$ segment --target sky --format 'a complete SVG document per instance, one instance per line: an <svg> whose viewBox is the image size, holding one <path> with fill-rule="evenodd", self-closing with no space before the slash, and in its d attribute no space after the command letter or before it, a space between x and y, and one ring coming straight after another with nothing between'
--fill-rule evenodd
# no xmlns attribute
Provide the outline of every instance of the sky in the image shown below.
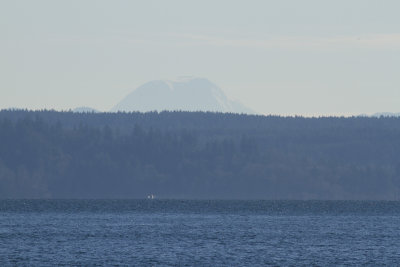
<svg viewBox="0 0 400 267"><path fill-rule="evenodd" d="M62 1L0 0L0 109L9 108L46 109L67 110L82 106L87 106L103 111L108 111L131 91L148 81L159 79L173 79L180 76L204 77L221 87L229 98L240 101L248 107L262 114L299 115L310 116L371 114L377 112L400 112L400 0L378 0L301 0L258 1L212 0L193 1L189 0L132 1L74 0Z"/></svg>

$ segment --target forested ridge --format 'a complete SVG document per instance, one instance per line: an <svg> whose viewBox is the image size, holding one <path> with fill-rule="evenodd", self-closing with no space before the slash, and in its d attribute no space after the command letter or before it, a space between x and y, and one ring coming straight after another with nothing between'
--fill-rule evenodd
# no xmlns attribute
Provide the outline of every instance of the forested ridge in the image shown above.
<svg viewBox="0 0 400 267"><path fill-rule="evenodd" d="M375 199L396 200L400 198L400 119L392 117L371 118L365 117L331 117L313 118L245 115L222 113L199 112L101 113L82 113L47 111L2 110L0 114L0 198L145 198L149 193L161 198L261 199Z"/></svg>

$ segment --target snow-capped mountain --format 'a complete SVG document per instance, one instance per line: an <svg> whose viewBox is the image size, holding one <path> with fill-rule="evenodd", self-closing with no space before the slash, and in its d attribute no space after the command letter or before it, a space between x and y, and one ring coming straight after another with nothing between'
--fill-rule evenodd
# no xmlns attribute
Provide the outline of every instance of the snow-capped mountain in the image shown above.
<svg viewBox="0 0 400 267"><path fill-rule="evenodd" d="M157 80L148 82L139 87L128 95L112 108L112 111L139 111L143 112L152 111L174 110L191 111L210 111L221 112L244 113L252 114L254 112L236 101L229 100L222 90L216 85L206 79L202 78L183 77L176 80Z"/></svg>

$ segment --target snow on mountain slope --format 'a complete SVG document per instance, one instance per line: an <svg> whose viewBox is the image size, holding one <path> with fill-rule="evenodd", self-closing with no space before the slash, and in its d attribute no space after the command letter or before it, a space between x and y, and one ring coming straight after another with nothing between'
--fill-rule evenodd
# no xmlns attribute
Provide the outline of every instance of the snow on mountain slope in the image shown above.
<svg viewBox="0 0 400 267"><path fill-rule="evenodd" d="M191 111L209 111L222 112L245 113L250 114L254 112L236 101L229 100L222 90L216 85L204 78L198 78L184 77L174 81L170 80L159 80L151 81L139 87L128 95L112 108L112 111L139 111L143 112L152 111L174 110Z"/></svg>

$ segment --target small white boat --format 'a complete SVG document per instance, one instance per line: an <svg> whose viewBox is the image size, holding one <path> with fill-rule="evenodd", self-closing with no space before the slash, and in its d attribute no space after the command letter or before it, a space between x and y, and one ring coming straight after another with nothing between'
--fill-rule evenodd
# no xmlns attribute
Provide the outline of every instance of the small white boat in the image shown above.
<svg viewBox="0 0 400 267"><path fill-rule="evenodd" d="M151 194L147 196L147 199L155 199L156 198L155 195Z"/></svg>

